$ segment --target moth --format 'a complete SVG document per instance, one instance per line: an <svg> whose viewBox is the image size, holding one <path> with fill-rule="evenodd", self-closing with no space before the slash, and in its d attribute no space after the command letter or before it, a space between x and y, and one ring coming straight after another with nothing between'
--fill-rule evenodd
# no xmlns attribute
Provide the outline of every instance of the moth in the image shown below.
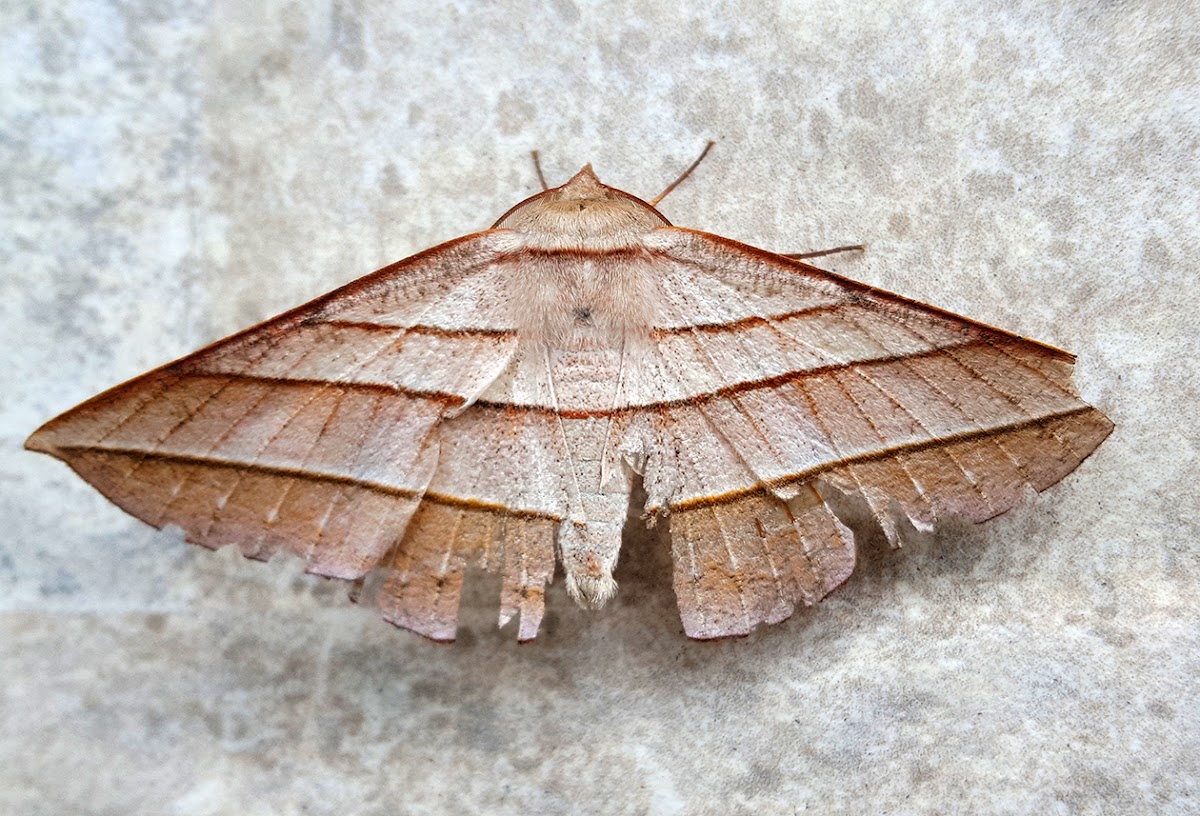
<svg viewBox="0 0 1200 816"><path fill-rule="evenodd" d="M493 227L434 247L90 399L37 429L25 446L58 457L119 507L155 527L179 526L189 542L213 549L235 544L246 557L265 560L282 550L305 559L307 572L348 581L392 623L438 641L453 641L464 571L471 564L502 574L499 625L519 616L518 640L536 637L547 585L560 564L569 594L581 607L599 608L618 591L613 576L635 482L644 485L643 518L665 529L674 562L673 584L686 635L699 640L739 636L815 603L847 580L855 566L855 538L829 501L833 493L861 496L894 544L903 518L922 530L947 513L979 523L1019 504L1029 485L1043 491L1075 469L1114 428L1071 387L1071 354L729 239L673 225L654 207L674 186L650 202L602 184L587 165L569 181L517 203Z"/></svg>

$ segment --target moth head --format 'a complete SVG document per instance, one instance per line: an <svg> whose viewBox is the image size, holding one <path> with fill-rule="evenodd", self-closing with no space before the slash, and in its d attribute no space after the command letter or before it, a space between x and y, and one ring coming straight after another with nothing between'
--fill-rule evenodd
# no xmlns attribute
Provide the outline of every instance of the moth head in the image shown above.
<svg viewBox="0 0 1200 816"><path fill-rule="evenodd" d="M671 225L653 206L635 196L600 183L589 165L585 166L566 183L533 196L518 204L501 217L492 228L511 230L524 236L526 246L540 248L556 248L608 249L627 246L645 233Z"/></svg>

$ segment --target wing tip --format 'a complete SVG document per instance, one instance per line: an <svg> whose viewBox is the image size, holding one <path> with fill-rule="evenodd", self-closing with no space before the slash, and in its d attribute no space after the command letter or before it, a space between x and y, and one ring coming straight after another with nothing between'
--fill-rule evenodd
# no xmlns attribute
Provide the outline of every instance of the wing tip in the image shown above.
<svg viewBox="0 0 1200 816"><path fill-rule="evenodd" d="M953 312L947 309L873 286L793 258L722 236L698 230L680 227L670 227L674 234L699 238L757 259L773 266L815 277L833 281L859 296L872 298L915 309L972 325L997 340L1025 344L1030 347L1036 347L1052 358L1073 365L1077 359L1076 355L1058 347Z"/></svg>
<svg viewBox="0 0 1200 816"><path fill-rule="evenodd" d="M25 440L23 445L24 449L32 452L43 453L62 458L52 438L51 426L55 420L51 420L37 429Z"/></svg>

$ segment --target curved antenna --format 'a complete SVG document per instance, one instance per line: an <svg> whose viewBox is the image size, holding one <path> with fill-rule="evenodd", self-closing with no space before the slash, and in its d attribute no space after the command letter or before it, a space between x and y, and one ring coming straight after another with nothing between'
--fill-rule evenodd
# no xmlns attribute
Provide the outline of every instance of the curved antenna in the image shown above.
<svg viewBox="0 0 1200 816"><path fill-rule="evenodd" d="M540 163L539 151L535 149L536 150L531 150L531 154L535 170L543 191L549 190L549 188L544 176Z"/></svg>
<svg viewBox="0 0 1200 816"><path fill-rule="evenodd" d="M655 206L662 200L689 176L706 156L715 143L713 140L709 140L698 158L674 181L661 193L653 199L648 202L651 206Z"/></svg>

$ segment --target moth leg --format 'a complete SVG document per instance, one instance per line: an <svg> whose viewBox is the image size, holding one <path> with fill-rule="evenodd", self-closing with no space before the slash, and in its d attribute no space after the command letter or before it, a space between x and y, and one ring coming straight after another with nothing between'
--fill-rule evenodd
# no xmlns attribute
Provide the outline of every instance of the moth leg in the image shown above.
<svg viewBox="0 0 1200 816"><path fill-rule="evenodd" d="M783 257L794 259L803 259L821 257L844 252L857 251L865 251L866 245L846 245L824 250L801 253L784 253Z"/></svg>

